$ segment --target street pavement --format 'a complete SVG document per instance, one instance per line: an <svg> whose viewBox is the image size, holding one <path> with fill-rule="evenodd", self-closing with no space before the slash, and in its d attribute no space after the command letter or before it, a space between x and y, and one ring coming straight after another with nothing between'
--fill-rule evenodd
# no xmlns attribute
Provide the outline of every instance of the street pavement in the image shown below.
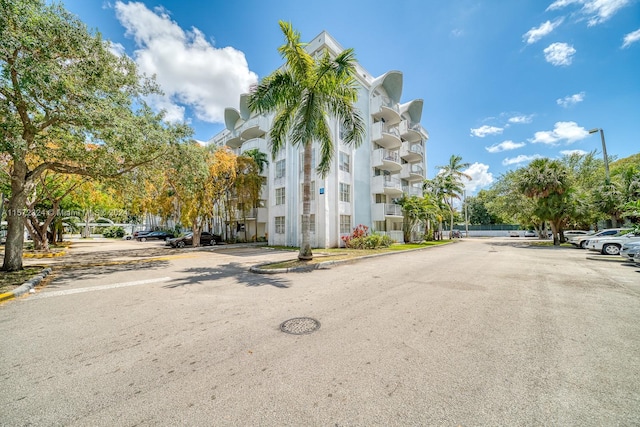
<svg viewBox="0 0 640 427"><path fill-rule="evenodd" d="M53 278L36 293L0 305L0 425L131 426L179 425L200 426L542 426L640 426L640 268L578 249L528 246L522 239L465 239L450 245L368 259L311 272L265 275L248 272L249 266L270 260L295 258L295 253L253 247L192 251L168 251L164 257L54 271ZM306 335L290 335L279 330L282 321L305 316L318 320L320 328ZM160 245L147 242L150 253Z"/></svg>

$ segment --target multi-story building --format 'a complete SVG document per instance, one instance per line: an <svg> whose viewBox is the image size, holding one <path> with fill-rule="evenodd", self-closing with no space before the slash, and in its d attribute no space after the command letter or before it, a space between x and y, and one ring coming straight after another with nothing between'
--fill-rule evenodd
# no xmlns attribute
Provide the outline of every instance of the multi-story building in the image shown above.
<svg viewBox="0 0 640 427"><path fill-rule="evenodd" d="M357 105L365 122L366 133L362 144L357 148L345 145L342 140L341 130L335 119L330 121L335 148L334 161L330 174L324 179L312 171L311 232L311 246L319 248L340 246L342 236L347 235L360 223L376 232L390 235L395 241L404 242L402 229L403 215L401 207L394 202L405 193L409 195L422 195L422 182L426 177L426 145L428 134L421 124L423 101L419 99L401 103L403 76L400 71L390 71L378 77L371 76L360 64L356 64L359 93ZM267 184L264 188L262 208L253 209L251 217L247 219L247 238L266 237L271 245L299 246L301 242L302 194L302 147L294 147L289 144L272 160L269 144L269 130L274 115L252 115L247 105L248 94L240 96L239 109L229 108L225 110L226 129L211 139L210 144L229 146L239 154L254 147L269 155L270 163L266 173ZM326 49L334 56L344 49L326 32L322 32L306 46L311 56ZM318 149L314 142L313 152L314 168Z"/></svg>

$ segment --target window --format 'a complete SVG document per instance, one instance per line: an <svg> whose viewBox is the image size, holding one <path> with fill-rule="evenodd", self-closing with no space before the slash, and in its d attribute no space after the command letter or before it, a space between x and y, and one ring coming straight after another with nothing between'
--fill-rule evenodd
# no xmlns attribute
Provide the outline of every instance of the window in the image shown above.
<svg viewBox="0 0 640 427"><path fill-rule="evenodd" d="M315 181L311 181L310 186L310 199L311 201L315 200L315 191L316 193L315 186ZM304 184L301 184L300 187L300 200L303 201L304 195Z"/></svg>
<svg viewBox="0 0 640 427"><path fill-rule="evenodd" d="M284 159L276 162L275 167L275 178L283 178L286 174L286 160Z"/></svg>
<svg viewBox="0 0 640 427"><path fill-rule="evenodd" d="M346 172L350 172L350 155L341 151L339 154L339 170Z"/></svg>
<svg viewBox="0 0 640 427"><path fill-rule="evenodd" d="M340 234L350 234L351 232L351 216L349 215L340 215Z"/></svg>
<svg viewBox="0 0 640 427"><path fill-rule="evenodd" d="M315 214L310 214L309 225L309 229L310 233L315 233L316 231L316 225L315 218Z"/></svg>
<svg viewBox="0 0 640 427"><path fill-rule="evenodd" d="M344 183L340 183L339 185L340 199L341 202L350 202L350 185Z"/></svg>
<svg viewBox="0 0 640 427"><path fill-rule="evenodd" d="M279 217L275 217L275 233L278 234L284 234L285 232L285 217L283 216L277 216Z"/></svg>
<svg viewBox="0 0 640 427"><path fill-rule="evenodd" d="M276 189L275 191L276 205L281 205L285 204L285 187L281 187Z"/></svg>

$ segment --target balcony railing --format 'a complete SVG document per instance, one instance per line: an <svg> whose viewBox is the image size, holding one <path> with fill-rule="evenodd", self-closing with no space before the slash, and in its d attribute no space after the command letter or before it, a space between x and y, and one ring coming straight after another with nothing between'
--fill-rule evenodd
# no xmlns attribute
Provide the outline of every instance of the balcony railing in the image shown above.
<svg viewBox="0 0 640 427"><path fill-rule="evenodd" d="M393 204L385 204L384 208L386 217L387 216L403 216L402 209L403 208L399 205Z"/></svg>
<svg viewBox="0 0 640 427"><path fill-rule="evenodd" d="M420 197L423 196L423 191L421 187L411 186L403 186L403 192L405 193L409 196L416 196Z"/></svg>

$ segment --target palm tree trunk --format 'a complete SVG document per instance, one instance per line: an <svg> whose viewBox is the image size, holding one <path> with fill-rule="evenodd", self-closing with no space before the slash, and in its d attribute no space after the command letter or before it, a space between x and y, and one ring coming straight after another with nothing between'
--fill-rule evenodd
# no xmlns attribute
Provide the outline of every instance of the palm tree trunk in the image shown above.
<svg viewBox="0 0 640 427"><path fill-rule="evenodd" d="M310 244L310 217L311 197L310 190L312 153L312 146L311 141L307 141L304 146L303 165L303 209L301 225L302 229L302 240L298 257L299 260L309 260L313 259L313 256Z"/></svg>

